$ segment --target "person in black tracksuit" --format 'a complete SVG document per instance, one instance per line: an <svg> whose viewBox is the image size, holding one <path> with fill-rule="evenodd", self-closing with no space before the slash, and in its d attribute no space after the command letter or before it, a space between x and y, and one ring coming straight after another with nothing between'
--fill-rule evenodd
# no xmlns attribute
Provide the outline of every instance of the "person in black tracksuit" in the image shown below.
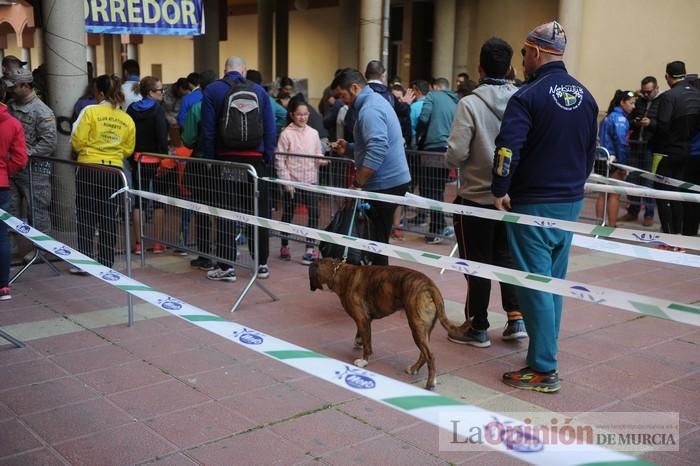
<svg viewBox="0 0 700 466"><path fill-rule="evenodd" d="M658 164L657 174L680 180L684 179L686 167L689 161L690 149L690 141L697 132L700 124L700 91L690 84L686 79L685 63L679 61L675 61L668 64L666 68L666 81L671 88L660 97L656 126L657 130L652 140L652 149L654 153L664 156ZM659 200L657 204L663 233L682 234L697 235L697 225L694 233L683 228L684 204L680 201ZM661 183L655 183L656 189L675 191L677 189Z"/></svg>

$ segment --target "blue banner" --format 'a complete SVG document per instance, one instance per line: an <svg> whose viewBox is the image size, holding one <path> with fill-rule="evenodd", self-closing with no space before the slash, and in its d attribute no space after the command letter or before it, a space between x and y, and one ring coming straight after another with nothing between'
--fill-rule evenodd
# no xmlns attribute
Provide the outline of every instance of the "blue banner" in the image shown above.
<svg viewBox="0 0 700 466"><path fill-rule="evenodd" d="M203 0L84 0L85 14L85 28L87 33L104 34L142 34L188 36L200 35L204 34L204 23Z"/></svg>

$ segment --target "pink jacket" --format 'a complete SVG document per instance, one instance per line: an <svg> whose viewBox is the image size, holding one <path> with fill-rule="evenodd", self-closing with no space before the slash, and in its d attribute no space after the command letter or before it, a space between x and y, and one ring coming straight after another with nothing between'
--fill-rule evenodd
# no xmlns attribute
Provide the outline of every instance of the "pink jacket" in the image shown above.
<svg viewBox="0 0 700 466"><path fill-rule="evenodd" d="M21 123L10 114L5 104L0 103L0 188L9 188L9 178L24 167L28 163L28 158L24 133Z"/></svg>
<svg viewBox="0 0 700 466"><path fill-rule="evenodd" d="M297 156L275 155L275 165L278 178L313 184L318 183L318 166L327 164L327 160L316 160L308 156L323 157L320 138L318 132L309 126L301 128L292 123L285 128L280 135L277 146L276 152L296 154L301 154Z"/></svg>

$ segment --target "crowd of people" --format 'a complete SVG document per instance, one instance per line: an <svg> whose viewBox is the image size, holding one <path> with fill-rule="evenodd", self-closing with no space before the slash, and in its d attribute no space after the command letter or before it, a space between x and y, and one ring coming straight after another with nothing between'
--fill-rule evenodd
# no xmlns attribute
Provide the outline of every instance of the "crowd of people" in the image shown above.
<svg viewBox="0 0 700 466"><path fill-rule="evenodd" d="M166 88L159 77L141 77L137 61L125 61L122 78L104 74L91 80L86 95L76 103L71 141L79 162L132 172L139 163L137 187L184 196L198 203L253 214L252 185L257 184L258 216L271 218L272 203L282 202L282 221L291 222L298 204L308 206L308 226L319 227L319 197L285 184L280 198L267 182L258 182L248 173L235 177L221 163L175 163L149 153L170 154L251 165L259 177L271 175L297 182L316 183L326 154L352 158L356 169L352 182L354 189L401 196L411 192L443 202L451 169L458 169L460 181L455 204L575 221L583 206L584 188L600 144L619 162L687 182L700 183L700 93L697 76L687 76L684 63L674 60L666 68L667 91L661 93L654 76L643 78L640 91L617 91L599 128L597 104L588 90L567 72L563 59L567 40L562 26L556 20L536 27L527 36L521 49L524 82L515 78L512 46L496 36L486 41L480 50L477 82L462 72L452 87L448 79L413 80L404 89L398 76L388 80L381 62L370 61L363 72L352 68L338 69L316 109L286 76L272 89L263 86L263 76L235 55L226 59L223 77L210 70L190 74ZM53 154L57 140L54 114L34 93L32 75L16 57L4 57L1 93L9 85L13 98L0 107L1 148L11 154L8 162L0 159L0 207L13 200L35 203L33 225L48 234L51 166L33 166L34 196L29 200L26 156ZM456 214L453 233L441 211L430 211L429 216L417 215L413 222L429 224L425 242L435 244L454 233L461 258L558 278L566 275L572 233ZM502 305L508 320L502 336L505 340L529 339L526 368L503 374L503 382L517 388L551 393L560 389L556 358L563 297L501 282ZM112 172L80 167L75 176L79 250L109 267L114 263L116 238L115 201L110 196L118 188ZM210 280L230 282L236 281L237 230L232 220L216 218L216 252L210 253L209 216L194 211L194 227L199 255L190 265L206 271ZM485 348L490 346L488 311L491 281L465 274L468 285L464 325L447 336L451 342ZM659 200L657 204L663 232L696 235L700 218L698 205ZM372 239L384 243L400 236L400 224L409 220L395 204L371 199L368 210L373 224ZM256 278L269 278L270 239L268 229L260 228L257 238L247 226L250 253L257 254ZM635 221L644 206L644 226L653 224L654 202L631 199L624 221ZM0 299L8 299L6 232L0 228ZM616 225L619 197L610 195L605 213L600 201L596 213ZM154 236L159 239L163 228L163 205L153 203ZM318 245L308 240L301 260L308 265L319 257ZM637 173L628 174L618 166L611 171L611 178L643 183ZM279 259L291 260L288 236L281 236ZM190 214L182 211L181 234L186 244ZM375 254L370 263L387 266L388 257ZM147 249L137 241L133 252L144 255ZM156 241L151 252L162 253L166 248ZM133 221L138 232L140 213L134 208ZM96 225L100 229L97 250L93 251ZM658 183L655 187L669 190L673 187Z"/></svg>

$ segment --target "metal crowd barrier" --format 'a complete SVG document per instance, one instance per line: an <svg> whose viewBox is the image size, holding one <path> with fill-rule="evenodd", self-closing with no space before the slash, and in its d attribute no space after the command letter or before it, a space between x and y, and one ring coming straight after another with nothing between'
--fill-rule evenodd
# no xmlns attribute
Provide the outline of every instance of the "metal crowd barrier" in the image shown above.
<svg viewBox="0 0 700 466"><path fill-rule="evenodd" d="M443 152L411 150L406 150L407 157L412 180L410 192L430 199L452 203L457 195L459 177L457 171L452 169L448 166ZM403 225L401 229L414 233L426 235L426 240L437 238L442 240L455 237L451 216L441 212L405 207L403 214Z"/></svg>
<svg viewBox="0 0 700 466"><path fill-rule="evenodd" d="M259 248L266 246L268 232L243 223L216 217L203 213L150 201L137 196L134 207L134 223L139 226L137 230L141 252L141 264L145 267L147 255L166 253L169 247L175 255L191 256L190 266L207 271L219 267L250 270L251 276L232 308L232 312L238 308L253 284L257 284L271 299L277 300L276 296L257 280L259 265ZM258 216L264 211L259 204L267 199L260 194L262 189L269 189L266 182L258 180L258 174L252 165L162 154L145 153L141 155L160 160L156 163L147 163L143 157L135 163L134 184L136 189L216 207Z"/></svg>
<svg viewBox="0 0 700 466"><path fill-rule="evenodd" d="M48 157L32 156L29 166L31 216L30 221L35 228L110 268L132 277L131 256L131 238L129 226L129 199L126 193L113 196L115 192L128 186L126 176L121 169L104 165L88 164ZM50 255L61 256L61 252L37 250L32 260L13 276L12 281L16 280L41 256L47 263ZM127 292L128 324L133 325L133 298Z"/></svg>
<svg viewBox="0 0 700 466"><path fill-rule="evenodd" d="M325 156L326 157L280 152L275 154L275 171L274 176L324 186L348 188L351 184L355 170L354 161L348 158ZM300 225L323 229L331 220L336 212L344 203L341 198L304 191L289 192L280 185L270 185L273 214L274 219ZM309 243L305 237L272 231L271 236L285 238L290 241L301 243ZM294 253L294 257L302 255Z"/></svg>

